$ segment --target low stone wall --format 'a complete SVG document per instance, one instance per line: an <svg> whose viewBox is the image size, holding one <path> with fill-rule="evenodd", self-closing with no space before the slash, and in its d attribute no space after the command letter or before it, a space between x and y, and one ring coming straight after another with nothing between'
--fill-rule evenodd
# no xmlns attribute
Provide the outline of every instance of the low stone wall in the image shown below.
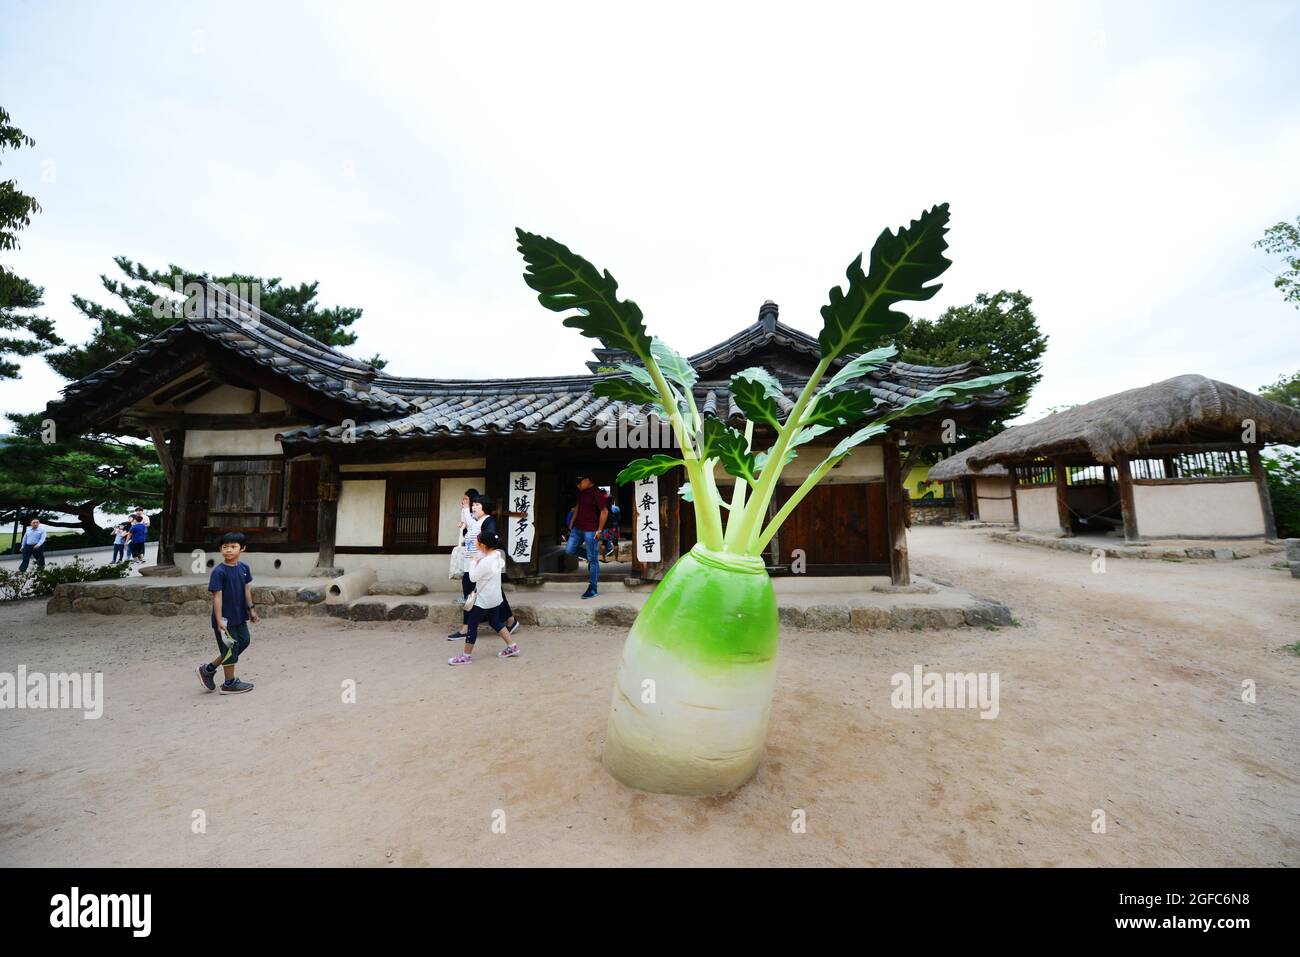
<svg viewBox="0 0 1300 957"><path fill-rule="evenodd" d="M196 583L179 585L134 583L128 584L95 582L59 585L45 607L48 614L76 612L112 615L146 615L158 617L171 617L179 615L211 615L212 603L206 584ZM324 614L325 582L320 587L297 587L253 586L252 592L260 617L298 617Z"/></svg>
<svg viewBox="0 0 1300 957"><path fill-rule="evenodd" d="M956 504L930 505L921 500L911 502L910 512L912 525L925 525L945 523L959 518Z"/></svg>

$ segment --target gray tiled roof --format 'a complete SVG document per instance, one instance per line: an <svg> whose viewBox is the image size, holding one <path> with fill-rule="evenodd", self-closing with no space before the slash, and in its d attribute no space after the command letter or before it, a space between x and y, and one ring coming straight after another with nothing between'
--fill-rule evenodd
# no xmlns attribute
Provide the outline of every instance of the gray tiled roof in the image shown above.
<svg viewBox="0 0 1300 957"><path fill-rule="evenodd" d="M632 426L647 421L651 408L592 396L591 387L605 376L588 376L487 380L377 379L384 388L418 393L410 396L417 409L404 415L359 422L349 430L341 426L314 426L282 434L285 444L308 444L448 436L557 432L592 433L625 417ZM777 322L773 329L757 322L722 343L688 358L702 376L693 392L701 414L719 417L741 428L746 419L729 392L727 379L709 380L706 373L770 345L815 357L820 353L815 338ZM979 374L979 367L970 362L948 367L931 367L894 362L853 385L868 388L885 408L894 408L945 382L959 381ZM787 414L806 379L787 376L781 378L786 394L781 411ZM1005 400L1001 395L978 401L954 404L949 408L997 407Z"/></svg>
<svg viewBox="0 0 1300 957"><path fill-rule="evenodd" d="M283 434L285 444L306 445L349 441L520 433L594 432L623 417L631 424L644 423L651 409L596 397L590 391L601 375L472 380L436 379L390 376L319 342L280 320L235 299L233 305L209 303L202 316L186 317L117 361L65 388L61 400L49 404L49 415L78 414L90 419L113 402L115 383L151 357L173 350L184 340L198 336L357 410L355 430L348 435L342 426L315 425ZM767 302L761 319L720 343L688 358L701 377L694 394L700 411L742 426L745 418L729 393L727 379L709 372L726 373L724 369L758 350L818 358L817 339L776 321L776 305ZM869 388L885 407L894 407L938 385L971 377L980 371L972 362L943 368L893 362L854 385ZM782 411L787 413L805 380L775 369L786 391ZM996 396L950 407L999 406L1004 399ZM602 363L616 357L600 348L593 350Z"/></svg>
<svg viewBox="0 0 1300 957"><path fill-rule="evenodd" d="M151 356L167 351L189 334L197 334L226 349L337 400L381 414L412 411L412 406L407 399L374 384L378 374L373 367L328 347L286 323L243 302L236 307L222 301L203 309L204 315L185 317L126 355L94 373L63 388L63 399L50 404L51 414L81 401L95 401L96 392L133 370Z"/></svg>

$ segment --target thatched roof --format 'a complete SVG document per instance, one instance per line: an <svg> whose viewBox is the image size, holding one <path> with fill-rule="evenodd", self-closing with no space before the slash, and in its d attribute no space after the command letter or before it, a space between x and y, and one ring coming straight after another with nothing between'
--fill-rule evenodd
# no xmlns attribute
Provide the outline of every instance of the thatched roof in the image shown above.
<svg viewBox="0 0 1300 957"><path fill-rule="evenodd" d="M1145 446L1162 443L1241 442L1244 420L1253 420L1258 444L1280 443L1300 444L1300 412L1234 386L1192 373L1111 395L1047 417L1031 424L1014 427L966 451L969 463L979 468L994 462L1006 464L1057 455L1088 454L1098 462L1111 463L1117 454L1132 454Z"/></svg>
<svg viewBox="0 0 1300 957"><path fill-rule="evenodd" d="M926 479L936 481L950 481L967 476L991 478L996 477L1009 477L1008 470L1002 465L992 464L982 468L976 468L969 463L968 458L970 452L979 445L957 453L937 463L929 469Z"/></svg>

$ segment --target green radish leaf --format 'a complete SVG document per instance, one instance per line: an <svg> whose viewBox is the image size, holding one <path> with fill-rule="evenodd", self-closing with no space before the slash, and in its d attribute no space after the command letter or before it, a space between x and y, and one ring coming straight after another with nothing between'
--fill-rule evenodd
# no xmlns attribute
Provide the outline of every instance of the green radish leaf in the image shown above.
<svg viewBox="0 0 1300 957"><path fill-rule="evenodd" d="M676 467L684 464L682 459L662 454L656 454L648 459L638 459L633 461L620 471L616 479L616 483L621 485L648 477L661 475Z"/></svg>
<svg viewBox="0 0 1300 957"><path fill-rule="evenodd" d="M829 380L819 389L818 395L828 393L857 379L879 368L887 361L897 354L897 346L887 345L859 355L847 363Z"/></svg>
<svg viewBox="0 0 1300 957"><path fill-rule="evenodd" d="M944 403L950 400L962 401L992 391L1004 383L1027 374L1023 370L989 375L961 382L942 385L910 400L901 407L890 411L879 417L877 421L883 423L889 422L900 418L928 414L939 409Z"/></svg>
<svg viewBox="0 0 1300 957"><path fill-rule="evenodd" d="M769 384L759 379L747 377L747 373L754 370L746 370L733 376L729 385L730 392L736 403L750 421L757 423L765 423L779 429L781 425L779 408L775 399L771 393Z"/></svg>
<svg viewBox="0 0 1300 957"><path fill-rule="evenodd" d="M760 474L765 470L771 454L771 449L758 452L755 457L755 466ZM797 452L793 443L787 449L782 466L784 468L797 457Z"/></svg>
<svg viewBox="0 0 1300 957"><path fill-rule="evenodd" d="M869 390L845 390L835 393L821 394L809 412L805 414L803 421L804 425L823 425L832 427L846 424L861 418L876 405L876 400Z"/></svg>
<svg viewBox="0 0 1300 957"><path fill-rule="evenodd" d="M668 381L678 386L685 391L690 391L698 379L697 373L687 360L656 337L651 340L651 352L661 372Z"/></svg>
<svg viewBox="0 0 1300 957"><path fill-rule="evenodd" d="M870 252L869 272L863 273L861 254L847 268L847 288L833 287L829 293L829 303L820 310L825 324L819 338L822 360L871 349L884 337L898 333L910 322L908 315L890 308L899 302L928 300L938 292L942 285L926 285L944 272L952 263L942 254L947 247L944 235L949 217L948 203L933 207L896 234L887 229L880 234Z"/></svg>
<svg viewBox="0 0 1300 957"><path fill-rule="evenodd" d="M610 378L596 383L592 388L592 394L598 397L607 397L617 401L628 402L639 405L648 403L659 405L660 399L658 392L630 379L620 378Z"/></svg>
<svg viewBox="0 0 1300 957"><path fill-rule="evenodd" d="M783 398L785 393L780 381L769 371L763 367L753 366L740 371L732 378L741 377L761 383L768 395L775 399Z"/></svg>
<svg viewBox="0 0 1300 957"><path fill-rule="evenodd" d="M751 484L757 482L757 471L755 455L748 448L748 444L744 436L732 428L722 425L722 431L715 435L711 457L716 456L721 462L725 471L732 476L743 479Z"/></svg>
<svg viewBox="0 0 1300 957"><path fill-rule="evenodd" d="M743 436L716 417L704 416L701 430L695 437L695 449L698 459L702 462L720 456L720 448L723 443L731 441L730 436L738 436L743 445Z"/></svg>
<svg viewBox="0 0 1300 957"><path fill-rule="evenodd" d="M518 247L527 265L524 277L527 284L539 293L538 300L546 308L556 312L578 311L562 320L565 326L578 329L582 335L598 339L607 348L625 350L646 361L650 355L651 341L645 329L641 311L634 301L617 298L618 283L607 271L601 272L589 262L555 240L517 229Z"/></svg>
<svg viewBox="0 0 1300 957"><path fill-rule="evenodd" d="M622 362L616 365L617 370L626 374L636 381L653 390L656 388L649 371L643 366Z"/></svg>
<svg viewBox="0 0 1300 957"><path fill-rule="evenodd" d="M856 447L873 438L888 431L888 426L882 423L876 422L861 429L840 441L824 461L838 460L848 456Z"/></svg>

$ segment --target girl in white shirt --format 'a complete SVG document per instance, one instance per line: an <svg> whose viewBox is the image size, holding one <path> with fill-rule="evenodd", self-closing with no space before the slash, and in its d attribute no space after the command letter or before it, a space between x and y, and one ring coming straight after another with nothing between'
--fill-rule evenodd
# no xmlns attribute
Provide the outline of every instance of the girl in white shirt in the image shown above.
<svg viewBox="0 0 1300 957"><path fill-rule="evenodd" d="M476 587L475 606L467 613L467 628L463 653L448 659L448 665L472 664L474 646L476 642L478 626L485 620L507 645L498 655L501 659L516 656L520 653L518 644L510 642L510 631L507 627L501 581L505 568L505 560L499 536L491 531L479 533L476 546L480 557L467 574Z"/></svg>

